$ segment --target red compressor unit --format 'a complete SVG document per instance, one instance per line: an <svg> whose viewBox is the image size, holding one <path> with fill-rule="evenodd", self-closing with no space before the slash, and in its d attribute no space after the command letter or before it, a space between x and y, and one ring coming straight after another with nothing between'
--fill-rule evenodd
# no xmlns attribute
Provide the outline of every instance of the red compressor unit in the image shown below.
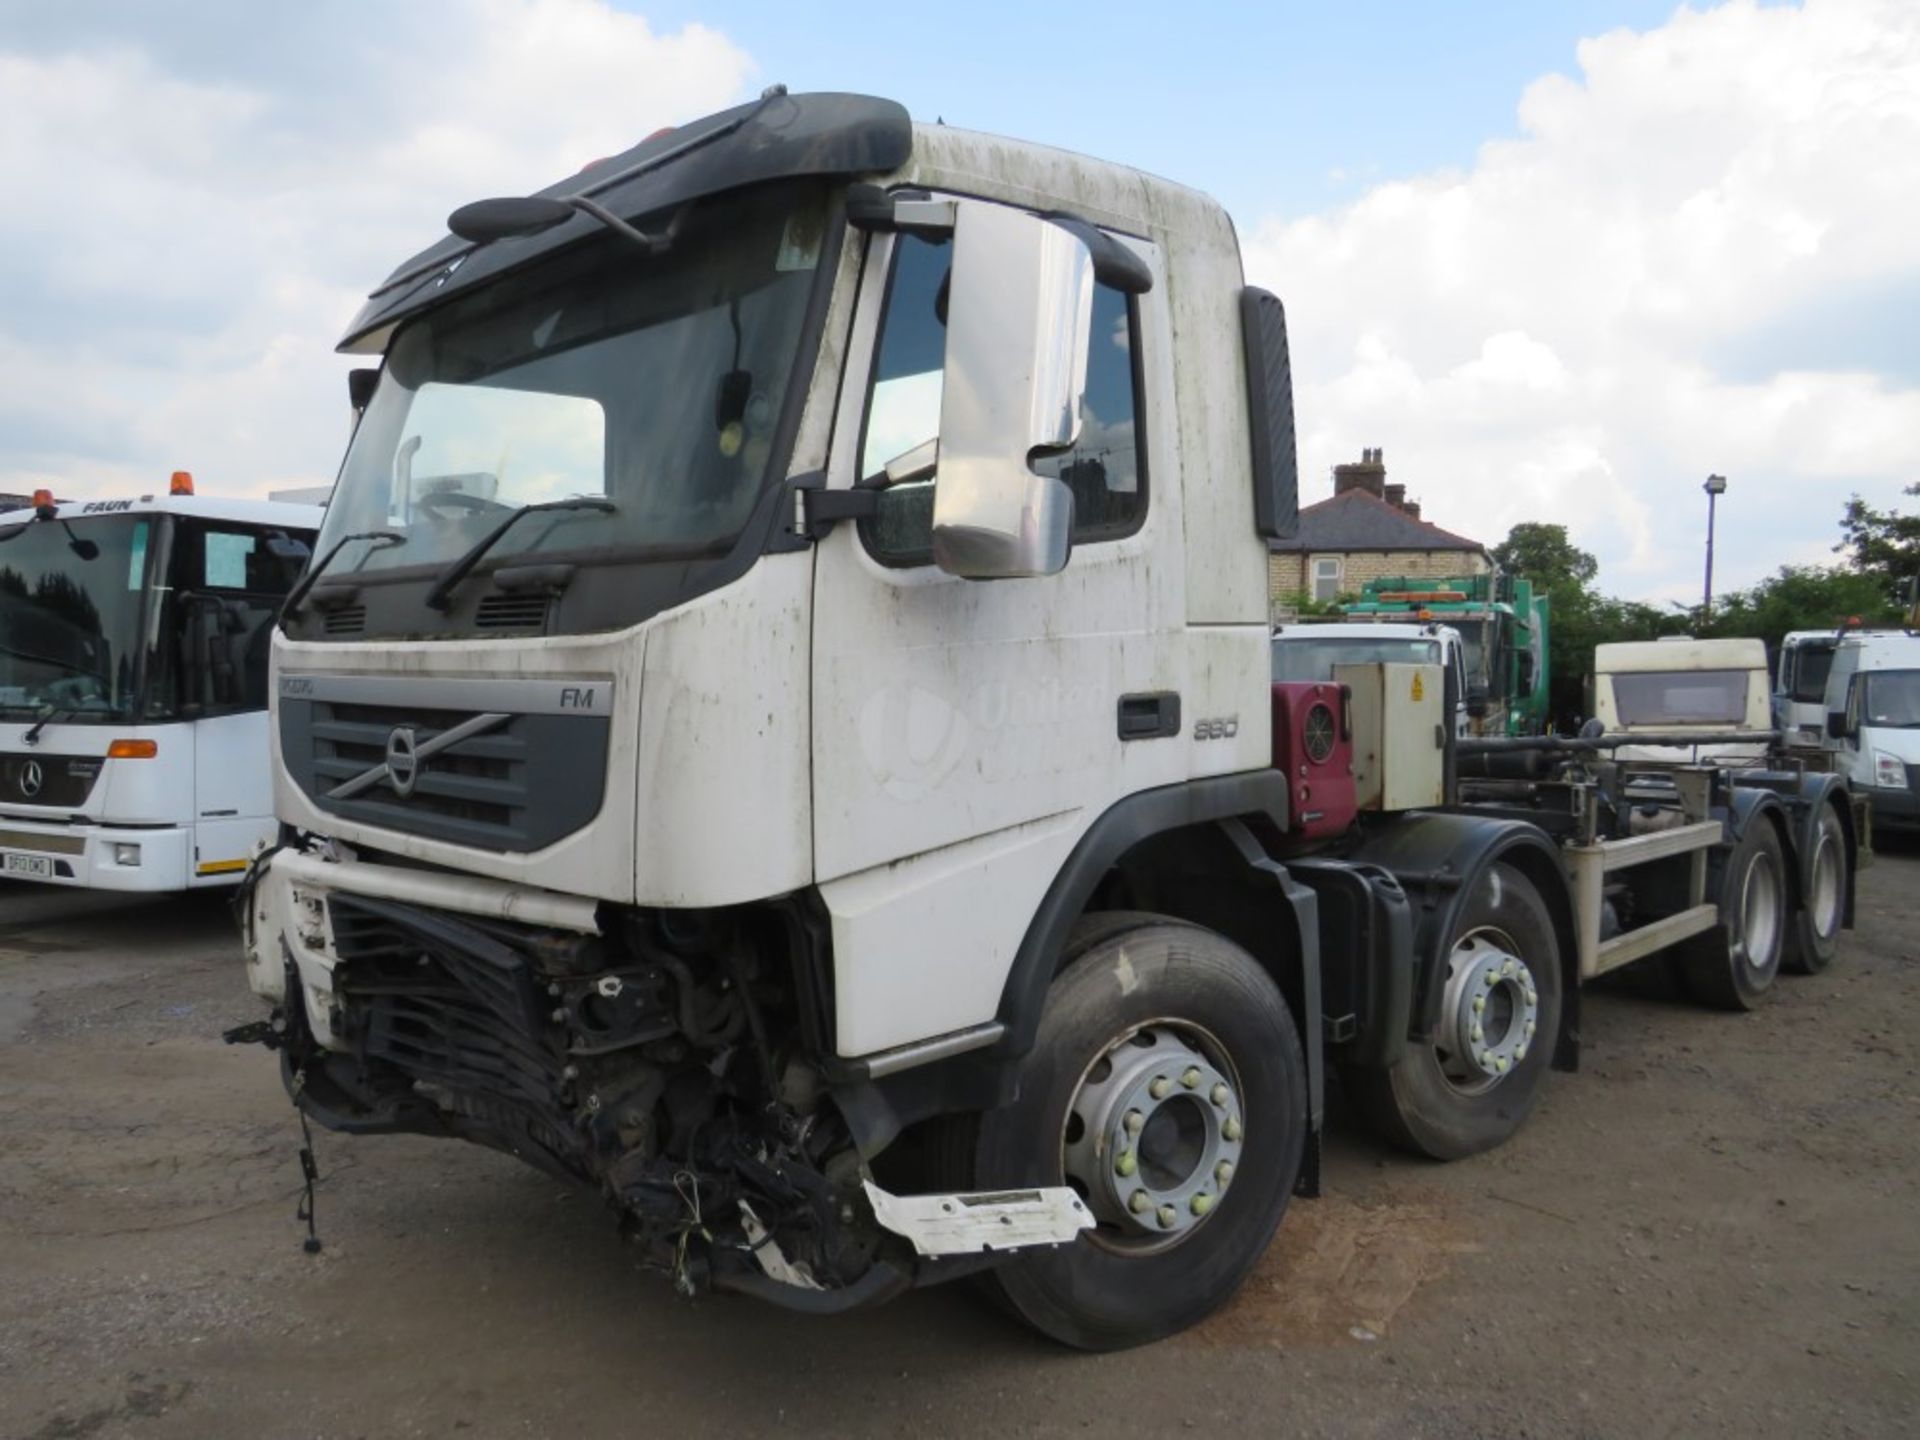
<svg viewBox="0 0 1920 1440"><path fill-rule="evenodd" d="M1350 698L1346 687L1332 682L1277 682L1272 685L1273 764L1290 780L1289 834L1304 840L1320 840L1339 835L1352 825L1358 812L1353 768Z"/></svg>

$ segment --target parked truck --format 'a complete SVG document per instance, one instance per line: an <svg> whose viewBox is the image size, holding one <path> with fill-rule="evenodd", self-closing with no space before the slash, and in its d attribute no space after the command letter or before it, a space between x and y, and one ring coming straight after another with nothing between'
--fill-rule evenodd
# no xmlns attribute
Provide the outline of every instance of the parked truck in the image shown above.
<svg viewBox="0 0 1920 1440"><path fill-rule="evenodd" d="M1533 735L1547 732L1551 716L1549 680L1550 596L1535 591L1528 577L1498 571L1442 578L1388 577L1366 582L1359 599L1342 607L1349 619L1436 621L1459 631L1465 648L1468 680L1466 699L1476 735Z"/></svg>
<svg viewBox="0 0 1920 1440"><path fill-rule="evenodd" d="M175 471L167 494L61 503L43 489L29 508L0 514L0 877L107 890L170 891L237 883L256 848L276 834L268 756L269 623L304 563L321 509L194 495L189 474Z"/></svg>
<svg viewBox="0 0 1920 1440"><path fill-rule="evenodd" d="M1444 1159L1499 1145L1532 1113L1550 1068L1575 1064L1582 980L1686 940L1709 998L1744 1006L1764 992L1804 903L1808 837L1848 825L1838 776L1674 765L1660 789L1605 758L1612 739L1459 739L1439 665L1375 663L1277 686L1270 678L1266 542L1294 525L1297 491L1285 315L1277 297L1243 282L1232 224L1205 196L1112 164L910 119L889 101L775 91L596 165L536 196L476 202L374 291L343 344L379 362L350 381L360 416L310 569L274 639L278 844L256 859L245 901L247 972L271 1017L234 1036L274 1045L297 1107L334 1131L460 1136L601 1189L647 1257L689 1292L708 1285L824 1313L978 1271L1031 1326L1074 1346L1111 1349L1191 1326L1242 1283L1295 1195L1316 1193L1327 1072L1397 1144ZM1815 930L1829 952L1852 899L1850 873Z"/></svg>
<svg viewBox="0 0 1920 1440"><path fill-rule="evenodd" d="M1276 683L1307 680L1332 680L1337 666L1375 663L1430 664L1441 666L1448 689L1445 709L1457 736L1473 735L1475 720L1468 707L1468 658L1460 631L1434 622L1400 623L1311 619L1280 624L1273 629L1272 678Z"/></svg>

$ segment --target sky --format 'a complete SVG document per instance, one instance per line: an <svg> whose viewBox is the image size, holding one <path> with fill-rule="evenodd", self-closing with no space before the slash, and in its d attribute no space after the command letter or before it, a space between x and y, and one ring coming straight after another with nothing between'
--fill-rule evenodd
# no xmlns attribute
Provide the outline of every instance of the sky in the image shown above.
<svg viewBox="0 0 1920 1440"><path fill-rule="evenodd" d="M176 467L195 471L203 490L240 494L329 481L346 436L345 369L331 348L365 292L400 260L438 237L459 202L538 188L655 130L749 98L766 84L885 93L930 119L1087 151L1206 189L1234 213L1249 278L1287 299L1292 333L1305 502L1326 496L1330 466L1376 446L1432 521L1492 544L1519 520L1557 521L1600 559L1602 588L1635 599L1698 596L1708 472L1729 477L1717 524L1716 588L1748 585L1784 563L1828 563L1847 495L1897 505L1920 467L1920 2L1896 0L1697 4L1520 0L1075 6L975 0L963 7L817 7L749 0L317 0L277 7L246 0L0 0L0 491L52 487L77 499L145 492Z"/></svg>

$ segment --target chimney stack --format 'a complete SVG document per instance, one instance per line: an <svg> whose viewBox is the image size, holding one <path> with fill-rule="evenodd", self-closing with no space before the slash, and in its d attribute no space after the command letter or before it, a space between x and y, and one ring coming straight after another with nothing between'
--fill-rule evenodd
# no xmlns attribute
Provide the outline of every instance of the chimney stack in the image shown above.
<svg viewBox="0 0 1920 1440"><path fill-rule="evenodd" d="M1386 499L1385 470L1382 450L1378 448L1363 449L1361 461L1343 463L1335 466L1333 474L1335 496L1353 489L1361 489L1377 498Z"/></svg>
<svg viewBox="0 0 1920 1440"><path fill-rule="evenodd" d="M1397 508L1405 509L1406 503L1406 486L1401 483L1389 483L1384 486L1384 497L1387 503Z"/></svg>
<svg viewBox="0 0 1920 1440"><path fill-rule="evenodd" d="M1421 519L1421 506L1419 501L1405 501L1400 508L1411 518L1417 520Z"/></svg>

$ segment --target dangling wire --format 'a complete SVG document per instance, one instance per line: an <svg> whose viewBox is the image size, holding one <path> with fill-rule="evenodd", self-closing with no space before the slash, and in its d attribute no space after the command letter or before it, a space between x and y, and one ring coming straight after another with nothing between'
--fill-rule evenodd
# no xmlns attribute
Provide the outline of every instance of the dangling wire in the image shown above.
<svg viewBox="0 0 1920 1440"><path fill-rule="evenodd" d="M296 1212L296 1219L306 1222L307 1234L302 1248L309 1255L318 1254L323 1247L315 1226L315 1184L319 1177L308 1119L305 1111L296 1104L296 1113L299 1119L303 1140L299 1156L304 1182L304 1193Z"/></svg>

